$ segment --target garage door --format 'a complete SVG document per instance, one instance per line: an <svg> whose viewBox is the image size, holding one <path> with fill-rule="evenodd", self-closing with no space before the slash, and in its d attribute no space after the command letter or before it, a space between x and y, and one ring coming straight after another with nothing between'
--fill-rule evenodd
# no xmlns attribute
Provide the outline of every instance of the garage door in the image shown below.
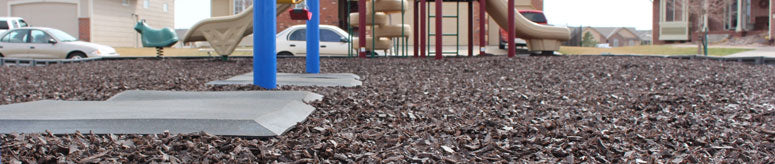
<svg viewBox="0 0 775 164"><path fill-rule="evenodd" d="M31 26L40 27L49 27L59 29L66 32L74 37L78 37L78 14L77 5L73 3L47 2L41 2L39 3L33 3L15 4L11 6L11 15L15 17L21 17L27 21Z"/></svg>

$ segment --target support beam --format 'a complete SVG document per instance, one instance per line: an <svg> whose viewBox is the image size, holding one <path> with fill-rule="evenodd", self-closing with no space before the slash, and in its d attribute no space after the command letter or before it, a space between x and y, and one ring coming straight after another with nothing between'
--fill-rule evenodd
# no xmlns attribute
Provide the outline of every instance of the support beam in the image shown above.
<svg viewBox="0 0 775 164"><path fill-rule="evenodd" d="M366 58L366 29L366 0L360 0L358 1L359 23L359 32L358 30L359 36L359 50L358 50L360 59L361 58Z"/></svg>
<svg viewBox="0 0 775 164"><path fill-rule="evenodd" d="M486 41L485 34L487 30L485 25L486 13L485 14L486 8L486 0L479 0L480 5L479 16L480 21L479 22L480 29L479 33L480 43L480 56L485 56L486 54Z"/></svg>
<svg viewBox="0 0 775 164"><path fill-rule="evenodd" d="M507 9L508 7L508 29L507 31L508 35L507 40L508 46L507 51L508 49L508 57L514 57L516 53L515 48L516 48L514 40L515 40L515 34L514 36L515 30L515 13L514 0L508 0Z"/></svg>
<svg viewBox="0 0 775 164"><path fill-rule="evenodd" d="M435 16L436 14L435 21L435 42L436 54L435 59L442 59L443 51L442 45L443 45L442 41L443 35L442 29L443 7L443 1L441 0L436 0L435 3Z"/></svg>
<svg viewBox="0 0 775 164"><path fill-rule="evenodd" d="M420 56L423 58L427 57L426 56L426 48L427 39L428 35L426 30L427 20L426 22L427 17L426 12L427 14L427 4L426 0L420 0L420 50Z"/></svg>
<svg viewBox="0 0 775 164"><path fill-rule="evenodd" d="M469 57L473 56L473 44L474 46L473 38L473 34L474 22L473 15L474 17L473 10L473 1L468 1L468 55Z"/></svg>
<svg viewBox="0 0 775 164"><path fill-rule="evenodd" d="M414 27L413 33L414 37L413 38L413 43L414 51L413 53L415 58L418 57L419 57L419 41L418 43L419 37L419 18L418 14L419 10L419 1L414 1L413 11L414 9L413 18L413 29Z"/></svg>
<svg viewBox="0 0 775 164"><path fill-rule="evenodd" d="M311 19L307 23L306 37L307 41L306 72L314 74L320 73L320 31L319 27L320 23L320 0L307 0L306 2L312 15Z"/></svg>
<svg viewBox="0 0 775 164"><path fill-rule="evenodd" d="M253 31L257 31L254 34L254 41L255 45L261 45L259 46L254 46L253 52L254 54L253 60L254 78L253 84L268 89L275 89L277 86L277 82L276 78L277 72L276 43L275 37L276 33L276 0L254 0L254 5L260 7L254 8L254 20Z"/></svg>

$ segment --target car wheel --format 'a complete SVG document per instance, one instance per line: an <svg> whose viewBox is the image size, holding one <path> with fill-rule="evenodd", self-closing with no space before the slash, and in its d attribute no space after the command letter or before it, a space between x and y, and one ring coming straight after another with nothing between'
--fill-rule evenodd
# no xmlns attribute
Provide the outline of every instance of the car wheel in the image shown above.
<svg viewBox="0 0 775 164"><path fill-rule="evenodd" d="M506 45L501 43L499 45L499 49L506 49Z"/></svg>
<svg viewBox="0 0 775 164"><path fill-rule="evenodd" d="M293 57L294 55L292 53L288 52L281 52L276 55L279 57Z"/></svg>
<svg viewBox="0 0 775 164"><path fill-rule="evenodd" d="M80 59L87 58L87 57L84 53L80 52L75 52L71 53L70 55L68 55L67 59Z"/></svg>
<svg viewBox="0 0 775 164"><path fill-rule="evenodd" d="M1 52L0 54L0 58L5 57Z"/></svg>

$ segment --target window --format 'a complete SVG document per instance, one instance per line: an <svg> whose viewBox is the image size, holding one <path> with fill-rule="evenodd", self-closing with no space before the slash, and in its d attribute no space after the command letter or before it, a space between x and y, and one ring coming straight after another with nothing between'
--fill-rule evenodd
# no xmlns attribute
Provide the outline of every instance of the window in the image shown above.
<svg viewBox="0 0 775 164"><path fill-rule="evenodd" d="M32 30L31 33L32 38L32 42L30 43L49 43L47 42L51 39L54 39L49 36L49 35L42 31L38 30Z"/></svg>
<svg viewBox="0 0 775 164"><path fill-rule="evenodd" d="M342 36L331 30L325 29L321 29L320 32L320 41L323 42L341 42Z"/></svg>
<svg viewBox="0 0 775 164"><path fill-rule="evenodd" d="M289 40L294 41L306 41L306 29L295 30L289 37Z"/></svg>
<svg viewBox="0 0 775 164"><path fill-rule="evenodd" d="M148 8L150 7L150 0L144 0L143 5L143 7L147 9Z"/></svg>
<svg viewBox="0 0 775 164"><path fill-rule="evenodd" d="M4 30L8 30L9 29L8 22L6 21L0 21L0 29Z"/></svg>
<svg viewBox="0 0 775 164"><path fill-rule="evenodd" d="M738 15L737 17L738 11L737 13L738 8L737 5L737 1L732 1L732 2L728 4L725 8L725 12L724 14L725 20L724 22L725 26L724 26L726 30L732 30L736 29L737 25L737 21Z"/></svg>
<svg viewBox="0 0 775 164"><path fill-rule="evenodd" d="M129 1L128 3L129 0L122 0L122 5L124 6L128 6L129 5Z"/></svg>
<svg viewBox="0 0 775 164"><path fill-rule="evenodd" d="M168 12L169 8L168 9L168 4L166 3L164 4L163 5L163 12Z"/></svg>
<svg viewBox="0 0 775 164"><path fill-rule="evenodd" d="M685 0L666 0L666 3L664 15L664 20L667 22L682 22L684 17L683 14L685 12L683 12Z"/></svg>
<svg viewBox="0 0 775 164"><path fill-rule="evenodd" d="M63 31L56 29L49 29L48 32L61 42L67 42L76 41L78 40L74 37L70 35Z"/></svg>
<svg viewBox="0 0 775 164"><path fill-rule="evenodd" d="M327 29L321 29L320 32L320 38L321 42L341 42L342 36L335 32L331 30ZM292 41L306 41L306 33L307 33L306 29L300 29L295 31L290 35L288 39Z"/></svg>
<svg viewBox="0 0 775 164"><path fill-rule="evenodd" d="M10 32L0 40L1 42L12 43L27 43L28 39L27 35L29 34L29 30L15 30Z"/></svg>
<svg viewBox="0 0 775 164"><path fill-rule="evenodd" d="M242 12L248 8L253 5L253 0L234 0L234 5L233 12L234 10L233 14L238 14Z"/></svg>
<svg viewBox="0 0 775 164"><path fill-rule="evenodd" d="M23 20L18 20L19 26L22 27L28 27L29 25Z"/></svg>
<svg viewBox="0 0 775 164"><path fill-rule="evenodd" d="M18 28L20 27L17 21L11 21L13 27Z"/></svg>

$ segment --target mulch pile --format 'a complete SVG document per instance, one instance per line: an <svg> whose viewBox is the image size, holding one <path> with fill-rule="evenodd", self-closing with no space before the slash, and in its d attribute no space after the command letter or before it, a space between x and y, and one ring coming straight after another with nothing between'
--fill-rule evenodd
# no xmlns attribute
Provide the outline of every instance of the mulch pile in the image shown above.
<svg viewBox="0 0 775 164"><path fill-rule="evenodd" d="M348 72L357 74L364 78L364 86L354 88L284 87L280 90L309 90L326 96L323 100L311 104L318 108L307 120L280 137L264 139L215 136L206 133L139 135L94 135L87 132L74 132L68 135L36 134L0 134L2 163L97 162L182 163L205 162L243 163L247 162L356 163L426 163L441 162L460 163L508 161L552 163L557 162L626 163L774 163L775 157L775 67L726 62L654 58L565 56L561 57L521 57L509 59L504 57L446 59L442 61L413 59L323 59L323 72ZM205 87L206 82L251 71L251 60L238 59L227 62L211 60L141 60L107 61L39 67L0 67L0 105L47 99L70 100L104 100L121 91L134 89L218 91L262 90L252 86ZM281 59L279 65L280 72L303 72L305 59Z"/></svg>

